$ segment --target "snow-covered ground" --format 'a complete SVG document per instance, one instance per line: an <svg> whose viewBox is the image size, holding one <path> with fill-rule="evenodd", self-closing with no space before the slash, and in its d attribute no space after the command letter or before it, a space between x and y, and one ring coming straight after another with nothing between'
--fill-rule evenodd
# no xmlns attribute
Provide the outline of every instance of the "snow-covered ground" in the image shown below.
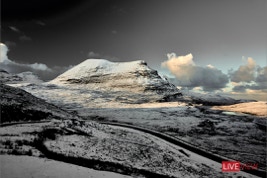
<svg viewBox="0 0 267 178"><path fill-rule="evenodd" d="M44 158L40 158L27 156L0 155L0 177L3 178L46 178L50 177L57 178L86 178L84 177L91 178L130 178L131 176L122 175L117 173L105 171L100 171L79 166L62 162Z"/></svg>
<svg viewBox="0 0 267 178"><path fill-rule="evenodd" d="M93 167L97 170L106 165L114 171L129 175L142 177L142 173L135 170L144 170L148 172L175 177L238 177L242 176L247 177L256 177L242 172L233 174L231 173L222 173L220 164L212 161L182 148L169 143L152 135L131 129L114 126L102 126L97 123L93 124L90 122L81 125L75 121L65 121L63 126L60 121L55 121L50 123L14 125L0 128L0 151L3 153L11 149L13 153L19 154L37 156L44 155L36 150L34 140L39 140L40 135L47 149L57 154L64 155L67 159L71 157L92 160L97 160L103 163L98 167ZM1 175L9 174L10 177L15 177L18 173L25 176L31 174L38 177L49 176L62 176L69 172L64 169L71 171L70 175L78 174L75 177L83 176L86 172L89 176L112 176L123 177L122 175L105 172L94 171L80 167L54 161L46 161L40 158L18 157L1 156L5 162L1 168L5 169ZM92 131L85 135L75 131L86 131L88 129ZM122 171L120 168L116 169L121 164L127 171ZM28 163L17 168L16 166L23 163ZM65 132L68 127L71 132ZM65 171L61 175L60 171ZM93 127L98 130L92 130ZM55 137L51 136L55 133Z"/></svg>
<svg viewBox="0 0 267 178"><path fill-rule="evenodd" d="M76 116L67 112L56 106L46 102L43 100L39 98L34 96L27 92L19 88L12 87L2 84L0 84L0 97L1 111L1 115L2 119L0 121L1 123L6 122L10 122L26 120L39 120L55 118L75 118Z"/></svg>
<svg viewBox="0 0 267 178"><path fill-rule="evenodd" d="M234 107L215 107L211 109L207 106L201 105L219 105L236 103L241 102L231 98L218 95L203 95L191 93L184 93L183 97L178 95L182 92L177 89L164 78L158 75L157 72L151 69L142 61L138 61L127 63L114 63L104 60L86 60L86 61L64 73L52 81L47 83L42 83L32 84L20 82L16 82L10 85L23 89L35 96L64 109L69 111L73 111L87 120L106 121L119 122L136 125L165 133L192 143L195 145L215 153L244 162L257 162L261 168L266 168L266 130L259 128L255 123L260 120L266 119L266 116L260 117L249 115L230 115L222 111ZM149 167L145 167L149 170L155 170L165 174L171 175L176 174L180 176L186 176L205 175L200 169L206 170L203 166L199 166L181 155L174 153L159 146L155 140L127 132L117 131L113 133L105 133L97 131L102 128L97 128L94 133L96 134L93 138L74 135L64 135L55 140L46 141L46 146L53 151L64 154L68 153L82 156L86 155L101 160L117 161L122 164L143 167L139 165L154 161L152 166L158 164L162 167L167 167L167 162L163 158L175 157L172 169L156 169ZM139 154L140 150L147 148L139 144L143 142L158 146L159 150L152 148L148 150L150 154L160 156L156 159L148 158ZM124 150L123 155L123 160L115 156L110 158L109 151L117 153L119 149ZM183 174L177 173L178 163L183 169ZM263 108L257 111L264 111L264 104L255 103ZM102 152L94 152L90 149L100 149ZM140 161L135 162L139 157L132 154L140 155ZM118 142L122 138L123 142L118 146ZM189 164L190 170L186 168L185 164ZM249 113L246 109L239 112L244 112ZM215 177L214 173L206 171ZM75 148L77 152L73 151L73 144ZM161 102L164 101L173 101L174 98L174 102ZM89 144L95 143L94 147ZM243 109L245 105L240 105ZM106 155L101 154L103 151ZM129 146L130 150L126 149ZM145 158L147 162L143 161Z"/></svg>
<svg viewBox="0 0 267 178"><path fill-rule="evenodd" d="M260 163L261 168L266 166L266 131L259 128L254 122L263 121L267 119L249 115L244 116L236 115L231 115L225 114L221 111L216 111L203 107L188 106L183 103L179 104L174 102L175 103L166 103L166 108L162 102L162 105L154 104L143 105L143 108L92 108L90 110L82 109L78 111L84 118L90 120L109 121L121 123L125 123L155 130L180 138L202 148L221 155L244 162L248 162L251 161ZM157 106L154 108L151 106Z"/></svg>

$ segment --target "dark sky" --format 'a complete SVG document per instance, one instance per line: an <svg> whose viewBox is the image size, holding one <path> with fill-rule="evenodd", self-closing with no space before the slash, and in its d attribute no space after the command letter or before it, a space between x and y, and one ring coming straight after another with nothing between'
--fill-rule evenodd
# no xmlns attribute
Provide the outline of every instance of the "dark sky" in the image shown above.
<svg viewBox="0 0 267 178"><path fill-rule="evenodd" d="M202 65L211 64L222 70L226 71L231 68L239 66L242 62L242 56L251 57L260 65L266 65L266 0L204 0L200 1L192 0L80 0L73 1L59 0L23 0L2 0L2 7L1 42L6 44L10 50L8 54L9 58L15 61L32 63L37 62L46 64L50 66L56 65L61 66L75 65L92 56L106 58L115 61L127 61L139 59L146 60L151 67L160 68L160 64L166 59L166 53L175 52L178 56L192 53L197 64Z"/></svg>
<svg viewBox="0 0 267 178"><path fill-rule="evenodd" d="M262 100L267 97L267 77L266 54L267 32L267 0L261 0L74 0L1 0L1 53L0 68L4 68L9 72L17 73L30 70L44 80L52 79L69 68L89 58L103 58L112 61L129 61L141 59L146 61L150 67L158 70L162 74L168 75L175 84L202 92L219 92L241 98L254 98Z"/></svg>

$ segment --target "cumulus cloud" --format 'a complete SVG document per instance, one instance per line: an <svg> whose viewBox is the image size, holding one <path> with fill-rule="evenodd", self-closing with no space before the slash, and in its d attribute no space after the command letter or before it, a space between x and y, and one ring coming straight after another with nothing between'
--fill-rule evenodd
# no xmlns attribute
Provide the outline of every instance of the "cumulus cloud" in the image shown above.
<svg viewBox="0 0 267 178"><path fill-rule="evenodd" d="M248 62L244 65L241 65L238 69L234 71L230 71L229 74L232 82L250 82L254 81L255 77L256 63L252 58L248 58L247 61Z"/></svg>
<svg viewBox="0 0 267 178"><path fill-rule="evenodd" d="M15 74L28 71L32 72L38 76L43 80L50 80L54 78L67 70L73 66L66 67L62 67L56 66L52 68L50 68L45 64L40 63L26 64L18 63L13 61L9 59L7 55L8 51L8 47L5 44L1 43L0 42L1 52L0 50L1 55L0 64L0 69L2 69L10 73L15 73Z"/></svg>
<svg viewBox="0 0 267 178"><path fill-rule="evenodd" d="M189 54L185 56L176 56L175 52L170 54L167 54L168 60L162 63L162 67L166 68L175 76L179 86L184 87L201 87L206 91L219 90L227 86L228 80L228 76L213 66L211 65L204 67L196 65L194 61L193 60L193 55Z"/></svg>
<svg viewBox="0 0 267 178"><path fill-rule="evenodd" d="M236 83L235 84L234 88L233 86L233 91L236 92L243 93L254 92L254 96L258 93L265 93L267 96L267 66L263 67L261 67L257 66L255 61L251 58L248 58L247 63L246 65L242 65L235 71L231 71L230 73L231 81Z"/></svg>

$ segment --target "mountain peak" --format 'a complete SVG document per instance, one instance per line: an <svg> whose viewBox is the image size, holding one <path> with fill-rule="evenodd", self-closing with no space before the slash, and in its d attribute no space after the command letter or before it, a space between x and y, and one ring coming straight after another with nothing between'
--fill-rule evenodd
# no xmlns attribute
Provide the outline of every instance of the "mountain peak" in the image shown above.
<svg viewBox="0 0 267 178"><path fill-rule="evenodd" d="M128 62L113 62L103 59L88 59L83 62L77 65L72 68L48 83L59 85L68 85L68 87L81 88L81 87L95 90L108 91L120 91L134 93L156 95L160 95L160 98L171 95L176 95L181 92L172 84L165 79L160 76L157 71L148 67L146 62L141 60Z"/></svg>
<svg viewBox="0 0 267 178"><path fill-rule="evenodd" d="M139 70L149 70L149 69L146 62L141 60L128 62L112 62L105 59L88 59L75 66L58 77L54 80L60 79L58 80L71 79L69 78L74 79L90 78L91 75L95 75L97 74L101 75L114 74L131 72Z"/></svg>

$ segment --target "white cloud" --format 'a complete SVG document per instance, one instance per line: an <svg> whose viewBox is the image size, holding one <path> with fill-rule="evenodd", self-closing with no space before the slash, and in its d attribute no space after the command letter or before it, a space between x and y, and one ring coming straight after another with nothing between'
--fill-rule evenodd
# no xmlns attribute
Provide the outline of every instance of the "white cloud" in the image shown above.
<svg viewBox="0 0 267 178"><path fill-rule="evenodd" d="M5 44L1 43L0 42L0 46L1 50L0 48L1 52L0 50L1 57L0 55L1 59L0 57L0 63L10 63L11 62L8 58L7 56L8 48Z"/></svg>
<svg viewBox="0 0 267 178"><path fill-rule="evenodd" d="M42 70L43 71L48 70L52 70L48 68L46 64L36 63L32 64L27 64L32 68L38 70Z"/></svg>
<svg viewBox="0 0 267 178"><path fill-rule="evenodd" d="M207 67L213 69L215 69L215 67L210 64L208 64Z"/></svg>

